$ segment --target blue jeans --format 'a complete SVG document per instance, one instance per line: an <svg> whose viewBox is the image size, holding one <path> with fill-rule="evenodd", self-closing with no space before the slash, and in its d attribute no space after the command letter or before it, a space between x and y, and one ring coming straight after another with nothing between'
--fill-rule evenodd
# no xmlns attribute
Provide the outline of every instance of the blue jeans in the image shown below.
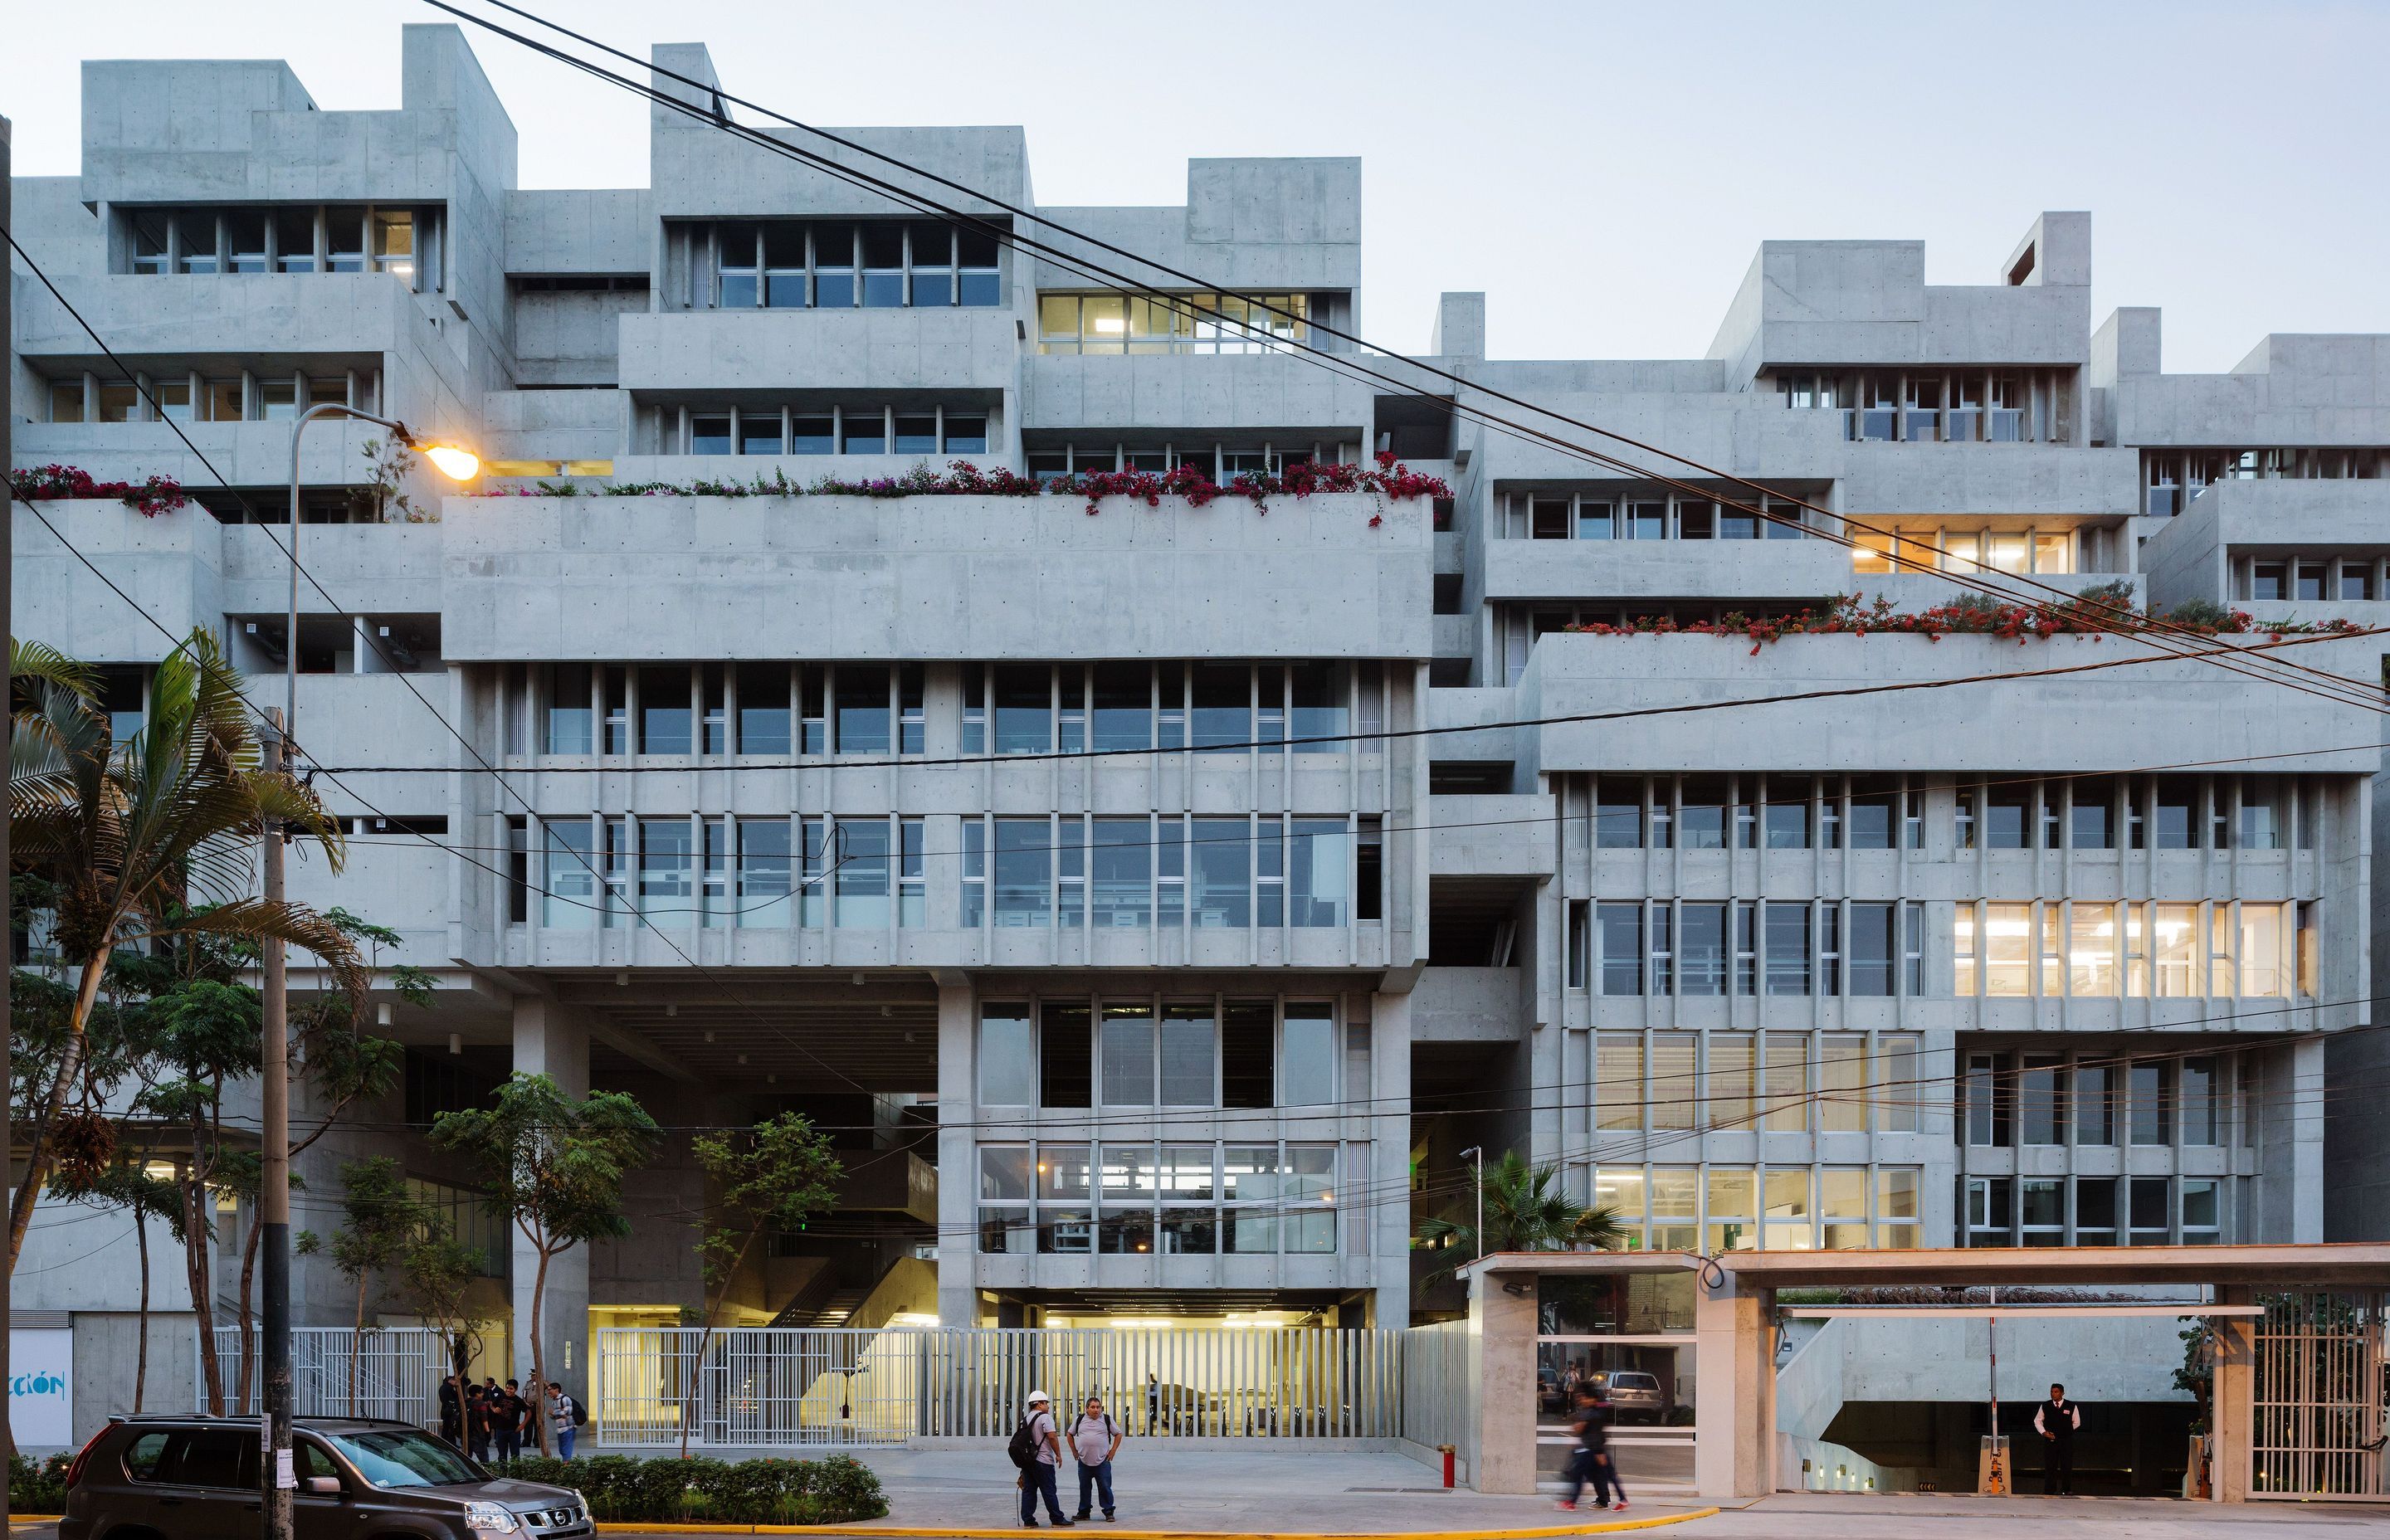
<svg viewBox="0 0 2390 1540"><path fill-rule="evenodd" d="M1082 1463L1077 1466L1079 1493L1077 1508L1074 1517L1084 1519L1090 1513L1091 1486L1100 1499L1100 1506L1107 1518L1114 1511L1111 1460L1107 1459L1096 1465Z"/></svg>
<svg viewBox="0 0 2390 1540"><path fill-rule="evenodd" d="M1063 1518L1057 1480L1057 1466L1042 1462L1034 1463L1022 1472L1021 1490L1021 1517L1024 1522L1035 1520L1038 1495L1042 1493L1050 1519L1059 1521Z"/></svg>
<svg viewBox="0 0 2390 1540"><path fill-rule="evenodd" d="M519 1429L500 1429L495 1431L496 1458L503 1460L512 1460L520 1457L521 1448L521 1436Z"/></svg>
<svg viewBox="0 0 2390 1540"><path fill-rule="evenodd" d="M558 1457L566 1460L572 1460L577 1430L570 1425L555 1431L554 1439L557 1448Z"/></svg>
<svg viewBox="0 0 2390 1540"><path fill-rule="evenodd" d="M1567 1500L1573 1503L1578 1500L1587 1482L1593 1485L1595 1501L1606 1506L1614 1498L1622 1501L1625 1495L1618 1481L1613 1457L1606 1451L1599 1453L1580 1447L1574 1451L1567 1471L1568 1481Z"/></svg>

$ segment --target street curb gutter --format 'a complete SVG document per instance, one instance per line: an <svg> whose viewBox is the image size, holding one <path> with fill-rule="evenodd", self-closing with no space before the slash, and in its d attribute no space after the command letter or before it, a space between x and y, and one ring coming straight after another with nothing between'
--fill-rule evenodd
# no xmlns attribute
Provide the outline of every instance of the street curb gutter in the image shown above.
<svg viewBox="0 0 2390 1540"><path fill-rule="evenodd" d="M1124 1529L1103 1526L1099 1532L1112 1540L1552 1540L1655 1528L1714 1516L1721 1509L1713 1506L1685 1512L1573 1526L1409 1532L1279 1532ZM1014 1527L1003 1524L971 1527L907 1527L893 1525L721 1525L670 1523L603 1522L595 1525L599 1534L632 1534L876 1536L883 1540L983 1540Z"/></svg>

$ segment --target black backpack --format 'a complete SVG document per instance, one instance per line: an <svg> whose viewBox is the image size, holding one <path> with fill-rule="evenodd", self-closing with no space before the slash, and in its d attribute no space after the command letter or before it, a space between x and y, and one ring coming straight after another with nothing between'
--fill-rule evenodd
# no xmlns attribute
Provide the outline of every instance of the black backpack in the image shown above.
<svg viewBox="0 0 2390 1540"><path fill-rule="evenodd" d="M1008 1456L1015 1467L1024 1471L1039 1463L1037 1458L1038 1440L1032 1431L1033 1418L1023 1417L1008 1444Z"/></svg>
<svg viewBox="0 0 2390 1540"><path fill-rule="evenodd" d="M577 1429L586 1425L589 1417L585 1405L576 1398L568 1398L571 1409L571 1419L573 1427Z"/></svg>

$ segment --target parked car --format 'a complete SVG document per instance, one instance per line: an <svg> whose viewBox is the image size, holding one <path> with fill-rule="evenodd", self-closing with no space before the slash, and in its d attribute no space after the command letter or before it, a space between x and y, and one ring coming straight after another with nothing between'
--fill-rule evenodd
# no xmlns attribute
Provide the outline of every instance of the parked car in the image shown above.
<svg viewBox="0 0 2390 1540"><path fill-rule="evenodd" d="M1655 1376L1646 1371L1616 1370L1608 1374L1608 1394L1621 1424L1643 1420L1656 1426L1665 1421L1667 1411L1667 1395Z"/></svg>
<svg viewBox="0 0 2390 1540"><path fill-rule="evenodd" d="M494 1476L453 1446L411 1424L376 1418L304 1418L293 1424L294 1526L298 1540L353 1540L359 1535L429 1540L573 1540L595 1534L586 1505L577 1491ZM114 1418L77 1454L68 1472L66 1511L58 1526L59 1540L228 1540L257 1533L261 1507L259 1424L254 1418L145 1416Z"/></svg>

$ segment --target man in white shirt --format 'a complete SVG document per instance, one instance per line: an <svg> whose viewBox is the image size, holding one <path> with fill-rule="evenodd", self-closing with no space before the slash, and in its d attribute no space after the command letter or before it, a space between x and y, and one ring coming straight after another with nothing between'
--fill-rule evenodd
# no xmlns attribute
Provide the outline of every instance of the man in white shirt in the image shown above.
<svg viewBox="0 0 2390 1540"><path fill-rule="evenodd" d="M1041 1391L1034 1391L1028 1399L1025 1420L1030 1440L1034 1448L1034 1460L1023 1469L1020 1482L1022 1527L1037 1527L1036 1506L1041 1493L1053 1527L1070 1527L1072 1521L1063 1515L1057 1481L1060 1449L1057 1425L1050 1409L1050 1399Z"/></svg>
<svg viewBox="0 0 2390 1540"><path fill-rule="evenodd" d="M1091 1518L1091 1496L1099 1499L1102 1516L1108 1522L1115 1518L1111 1464L1124 1435L1106 1411L1100 1397L1089 1395L1069 1431L1073 1450L1078 1468L1079 1497L1074 1518L1082 1521Z"/></svg>
<svg viewBox="0 0 2390 1540"><path fill-rule="evenodd" d="M2046 1441L2043 1469L2043 1494L2071 1495L2074 1469L2074 1439L2082 1420L2079 1405L2066 1398L2062 1383L2051 1384L2049 1400L2037 1406L2033 1425Z"/></svg>

